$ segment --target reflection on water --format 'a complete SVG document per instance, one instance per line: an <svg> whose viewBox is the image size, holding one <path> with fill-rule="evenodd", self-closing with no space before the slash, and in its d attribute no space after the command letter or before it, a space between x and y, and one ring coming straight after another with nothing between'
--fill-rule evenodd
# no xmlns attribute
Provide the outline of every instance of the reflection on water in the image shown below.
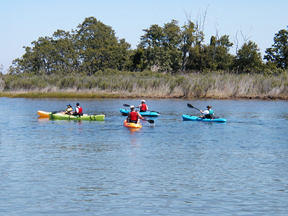
<svg viewBox="0 0 288 216"><path fill-rule="evenodd" d="M41 122L45 122L49 121L49 117L38 117L38 121Z"/></svg>
<svg viewBox="0 0 288 216"><path fill-rule="evenodd" d="M0 168L1 188L0 193L1 211L11 215L37 215L41 214L56 215L204 215L287 215L288 181L287 165L288 161L288 138L286 134L288 130L287 101L239 101L227 100L223 101L213 100L208 102L213 106L215 114L227 118L227 124L214 123L182 121L182 114L199 115L198 111L187 108L188 100L147 100L148 106L162 114L157 118L153 118L155 123L142 122L143 128L127 128L122 125L125 118L119 111L124 101L118 99L80 100L81 104L89 114L102 113L106 115L105 122L53 120L38 117L37 110L59 110L68 103L75 103L79 100L69 99L18 99L0 98L0 108L6 112L0 114ZM199 108L207 106L208 101L192 101ZM138 100L130 99L127 103L138 104ZM277 118L275 118L275 107L277 107Z"/></svg>
<svg viewBox="0 0 288 216"><path fill-rule="evenodd" d="M141 130L141 128L126 128L130 131L130 135L134 135L134 133Z"/></svg>

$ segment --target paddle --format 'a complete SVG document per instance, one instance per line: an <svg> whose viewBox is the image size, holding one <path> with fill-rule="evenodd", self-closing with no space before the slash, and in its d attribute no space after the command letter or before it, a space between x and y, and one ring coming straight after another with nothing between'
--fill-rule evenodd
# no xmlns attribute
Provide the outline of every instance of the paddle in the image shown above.
<svg viewBox="0 0 288 216"><path fill-rule="evenodd" d="M127 104L123 104L123 106L130 107L132 105ZM155 111L149 111L151 112L155 112L159 114L159 112ZM148 110L147 112L149 112Z"/></svg>
<svg viewBox="0 0 288 216"><path fill-rule="evenodd" d="M199 109L188 103L187 102L187 106L190 108L193 108L201 112Z"/></svg>
<svg viewBox="0 0 288 216"><path fill-rule="evenodd" d="M192 105L188 103L187 105L189 108L193 108L201 112L198 108L196 108ZM213 119L220 118L217 116L213 116Z"/></svg>
<svg viewBox="0 0 288 216"><path fill-rule="evenodd" d="M58 111L54 111L50 112L53 114L59 113L64 111L62 110Z"/></svg>
<svg viewBox="0 0 288 216"><path fill-rule="evenodd" d="M151 124L155 123L154 122L154 120L146 119L141 119L148 122Z"/></svg>

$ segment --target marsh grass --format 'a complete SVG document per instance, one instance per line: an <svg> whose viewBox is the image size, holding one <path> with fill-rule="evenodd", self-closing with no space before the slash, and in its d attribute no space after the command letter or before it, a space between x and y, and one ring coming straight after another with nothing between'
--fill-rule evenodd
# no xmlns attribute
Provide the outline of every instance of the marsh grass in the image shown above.
<svg viewBox="0 0 288 216"><path fill-rule="evenodd" d="M45 75L41 76L20 74L22 75L5 75L0 78L0 96L11 97L28 97L37 98L41 97L56 98L62 98L66 97L77 98L101 98L136 97L165 98L217 98L221 99L234 98L255 98L288 99L288 77L287 72L277 75L247 74L233 74L212 72L203 74L201 73L179 74L174 75L168 74L155 73L150 71L140 72L121 72L113 70L98 71L94 76L77 75L73 76L50 75L50 76Z"/></svg>

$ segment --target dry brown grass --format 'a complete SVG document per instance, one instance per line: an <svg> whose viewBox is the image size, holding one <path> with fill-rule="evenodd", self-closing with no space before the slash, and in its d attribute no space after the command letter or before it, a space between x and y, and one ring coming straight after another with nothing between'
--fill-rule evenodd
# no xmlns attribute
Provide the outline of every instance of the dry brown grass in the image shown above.
<svg viewBox="0 0 288 216"><path fill-rule="evenodd" d="M198 73L184 74L178 75L162 74L150 72L142 73L123 72L115 73L109 74L104 73L89 77L79 77L75 76L67 77L32 77L13 79L10 77L5 83L5 87L0 96L13 97L48 97L52 98L69 97L91 98L102 97L112 98L123 97L139 97L162 98L217 98L221 99L234 98L288 99L288 77L286 72L279 75L243 74L231 74L209 73L204 74Z"/></svg>

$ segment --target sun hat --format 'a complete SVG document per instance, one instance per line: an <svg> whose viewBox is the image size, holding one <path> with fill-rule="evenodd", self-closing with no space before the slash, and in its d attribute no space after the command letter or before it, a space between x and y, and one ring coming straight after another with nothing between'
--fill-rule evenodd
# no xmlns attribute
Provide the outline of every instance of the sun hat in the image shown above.
<svg viewBox="0 0 288 216"><path fill-rule="evenodd" d="M129 107L132 109L134 109L134 106L132 105Z"/></svg>
<svg viewBox="0 0 288 216"><path fill-rule="evenodd" d="M145 103L145 100L141 100L141 102Z"/></svg>

